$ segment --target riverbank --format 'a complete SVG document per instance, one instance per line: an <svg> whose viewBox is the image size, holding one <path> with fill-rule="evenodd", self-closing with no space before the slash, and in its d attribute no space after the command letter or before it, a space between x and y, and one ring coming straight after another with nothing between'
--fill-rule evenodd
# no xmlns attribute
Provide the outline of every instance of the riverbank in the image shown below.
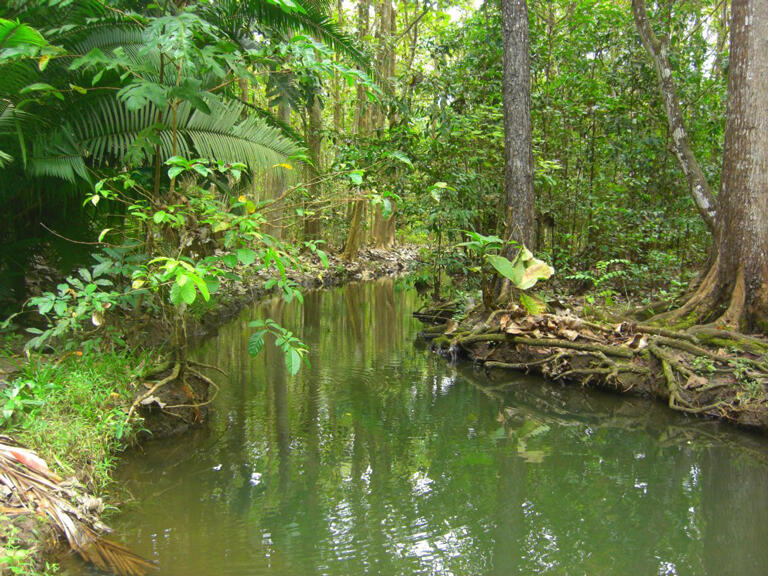
<svg viewBox="0 0 768 576"><path fill-rule="evenodd" d="M111 473L120 451L144 438L178 432L204 420L193 408L181 419L168 415L167 405L179 404L179 391L170 386L152 390L157 382L172 373L172 367L163 367L164 340L152 318L126 318L126 346L115 346L113 340L109 350L89 346L64 354L33 354L28 357L21 351L22 339L18 334L6 338L0 347L0 391L3 403L3 432L40 454L58 475L76 480L97 497L105 496L111 484ZM289 279L307 290L405 273L417 259L418 250L408 245L390 250L362 249L356 262L346 262L333 255L328 255L327 267L316 255L307 254L300 257L300 266L288 273ZM8 528L0 533L0 574L25 574L46 573L45 556L51 549L51 530L40 524L33 514L24 514L9 493L0 498L0 505L13 511L14 521L1 523ZM266 287L270 276L257 273L243 276L246 280L222 284L214 304L193 309L189 326L192 341L199 341L212 333L245 306L274 292ZM197 389L194 394L199 402L207 401L208 390Z"/></svg>
<svg viewBox="0 0 768 576"><path fill-rule="evenodd" d="M435 324L422 334L436 352L453 359L463 356L489 370L508 370L539 374L548 380L660 400L676 411L731 423L764 433L768 433L768 362L768 339L735 333L708 325L677 331L655 325L624 321L613 324L582 319L566 310L553 314L529 315L518 306L488 312L479 307L469 311L465 320L458 322L450 319L450 310L423 310L419 315L423 322Z"/></svg>

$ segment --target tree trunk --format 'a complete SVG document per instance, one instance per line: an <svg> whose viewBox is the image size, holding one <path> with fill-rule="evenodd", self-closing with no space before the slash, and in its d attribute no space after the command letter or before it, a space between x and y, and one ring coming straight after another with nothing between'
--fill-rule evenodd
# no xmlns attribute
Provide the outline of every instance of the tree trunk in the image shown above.
<svg viewBox="0 0 768 576"><path fill-rule="evenodd" d="M282 238L282 233L285 223L282 221L284 216L281 204L282 199L281 197L285 191L287 186L287 175L284 170L276 168L268 171L265 186L268 195L268 199L273 201L265 210L267 221L265 228L266 232L278 239ZM278 106L277 116L279 120L285 124L290 124L291 108L289 104L282 102Z"/></svg>
<svg viewBox="0 0 768 576"><path fill-rule="evenodd" d="M304 224L304 240L315 240L320 238L320 222L319 217L315 209L311 204L319 200L321 191L319 180L322 170L322 110L319 97L314 96L310 107L307 140L312 163L308 168L308 176L307 187L310 197L308 203L305 207Z"/></svg>
<svg viewBox="0 0 768 576"><path fill-rule="evenodd" d="M683 118L676 86L673 77L666 44L655 35L648 18L645 0L631 0L636 27L643 43L653 62L660 85L660 89L665 109L674 151L681 169L686 177L691 195L701 216L712 233L716 235L716 203L710 187L691 148Z"/></svg>
<svg viewBox="0 0 768 576"><path fill-rule="evenodd" d="M533 164L530 107L529 25L526 0L502 0L503 74L502 86L503 90L505 141L505 219L507 239L522 243L534 249L535 237L535 208L533 184L534 173Z"/></svg>
<svg viewBox="0 0 768 576"><path fill-rule="evenodd" d="M395 31L395 19L396 15L391 0L382 0L379 6L379 19L378 30L379 50L377 66L381 77L386 79L394 76L395 58L394 47L390 45ZM391 248L395 243L395 216L396 206L393 200L389 215L385 216L382 204L378 204L374 211L374 219L372 229L372 244L378 248ZM385 110L378 109L375 129L383 129L387 121Z"/></svg>
<svg viewBox="0 0 768 576"><path fill-rule="evenodd" d="M731 11L731 43L722 185L718 211L717 257L701 285L688 302L678 310L656 317L657 321L669 320L696 323L712 321L716 324L748 331L768 332L768 3L763 0L733 0Z"/></svg>
<svg viewBox="0 0 768 576"><path fill-rule="evenodd" d="M723 166L723 189L720 197L719 284L733 289L729 322L737 321L746 328L764 331L768 328L768 3L764 0L733 0L732 7L730 66Z"/></svg>
<svg viewBox="0 0 768 576"><path fill-rule="evenodd" d="M365 198L359 196L354 202L350 216L349 229L345 243L343 254L343 259L347 261L355 260L363 239L363 224L365 220ZM359 137L367 132L367 122L368 110L366 104L366 94L364 86L358 85L357 90L357 97L355 113L355 132ZM362 40L369 32L369 0L359 0L358 9L358 27L357 34L358 40ZM356 194L360 195L359 188Z"/></svg>
<svg viewBox="0 0 768 576"><path fill-rule="evenodd" d="M334 72L333 89L333 120L335 135L338 139L344 127L343 124L343 108L341 92L341 81L339 71ZM342 0L337 0L336 4L337 16L337 21L339 28L342 28L344 23L344 13ZM335 53L334 58L339 61L339 55Z"/></svg>

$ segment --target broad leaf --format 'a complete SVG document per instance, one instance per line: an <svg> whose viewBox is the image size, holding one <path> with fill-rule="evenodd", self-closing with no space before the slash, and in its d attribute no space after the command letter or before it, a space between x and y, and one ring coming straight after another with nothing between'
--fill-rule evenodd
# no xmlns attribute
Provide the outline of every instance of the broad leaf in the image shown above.
<svg viewBox="0 0 768 576"><path fill-rule="evenodd" d="M514 263L505 257L496 255L487 255L487 260L501 275L511 281L516 286L520 285L524 272L524 265L516 259Z"/></svg>

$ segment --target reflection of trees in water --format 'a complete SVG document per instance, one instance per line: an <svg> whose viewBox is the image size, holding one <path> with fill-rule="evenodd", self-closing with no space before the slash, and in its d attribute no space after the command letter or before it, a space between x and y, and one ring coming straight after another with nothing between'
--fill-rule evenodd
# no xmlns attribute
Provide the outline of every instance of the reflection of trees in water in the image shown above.
<svg viewBox="0 0 768 576"><path fill-rule="evenodd" d="M674 562L680 574L757 574L755 567L766 566L766 466L742 463L735 448L752 444L734 439L732 448L721 448L729 436L691 419L669 417L645 402L628 403L518 378L509 394L471 386L485 382L467 367L455 369L411 348L402 307L410 306L392 286L368 284L306 295L304 306L271 301L259 311L303 335L311 346L312 364L293 379L286 375L282 355L270 341L259 360L242 359L249 331L240 325L223 330L208 361L223 357L231 376L217 409L213 428L224 439L170 472L175 479L151 477L164 491L163 509L179 518L178 545L191 555L218 554L215 543L231 539L232 560L249 563L240 573L309 574L406 574L452 572L462 574L530 574L549 564L554 573L658 573L659 561ZM264 474L258 487L248 481L253 470ZM223 462L222 474L199 473ZM142 537L163 529L160 522ZM217 574L200 568L195 574Z"/></svg>
<svg viewBox="0 0 768 576"><path fill-rule="evenodd" d="M709 448L701 460L700 480L702 487L701 500L696 512L700 514L703 534L703 548L709 575L714 576L731 574L740 576L765 574L768 570L768 507L764 500L756 500L755 495L768 495L768 472L749 459L741 457L730 450L719 448Z"/></svg>

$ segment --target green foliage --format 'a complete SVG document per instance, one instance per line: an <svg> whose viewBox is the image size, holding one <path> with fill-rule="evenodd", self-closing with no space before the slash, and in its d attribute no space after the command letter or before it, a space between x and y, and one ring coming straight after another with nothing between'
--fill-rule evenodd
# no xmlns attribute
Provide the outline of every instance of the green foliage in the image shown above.
<svg viewBox="0 0 768 576"><path fill-rule="evenodd" d="M295 376L299 372L302 362L308 366L309 362L307 355L308 350L305 344L291 332L271 319L252 321L249 326L256 329L248 339L248 351L251 356L257 356L263 348L265 336L269 334L275 338L275 345L283 354L286 368L291 376Z"/></svg>
<svg viewBox="0 0 768 576"><path fill-rule="evenodd" d="M0 549L0 572L14 576L53 576L58 573L58 566L47 562L41 572L38 568L37 563L32 550L25 547L20 537L20 530L9 517L0 514L0 541L2 545Z"/></svg>
<svg viewBox="0 0 768 576"><path fill-rule="evenodd" d="M65 475L77 474L83 478L90 478L98 488L107 486L116 453L129 442L138 428L136 421L125 422L126 411L133 399L135 382L140 366L148 359L126 350L118 352L106 352L91 354L74 351L58 361L32 359L29 364L24 364L19 377L6 390L19 390L16 398L21 400L6 417L8 391L4 393L3 425L6 433L34 449L48 462L72 467L59 471Z"/></svg>
<svg viewBox="0 0 768 576"><path fill-rule="evenodd" d="M525 246L521 245L512 261L503 255L493 252L501 252L508 247L515 246L516 242L505 242L496 236L485 236L471 231L465 232L471 240L457 244L471 251L480 263L475 269L481 273L481 281L483 300L486 309L492 309L495 283L490 281L488 275L489 267L509 282L520 292L521 303L530 314L538 314L547 308L542 301L524 292L534 287L541 280L546 280L552 276L554 269L545 262L536 258Z"/></svg>

